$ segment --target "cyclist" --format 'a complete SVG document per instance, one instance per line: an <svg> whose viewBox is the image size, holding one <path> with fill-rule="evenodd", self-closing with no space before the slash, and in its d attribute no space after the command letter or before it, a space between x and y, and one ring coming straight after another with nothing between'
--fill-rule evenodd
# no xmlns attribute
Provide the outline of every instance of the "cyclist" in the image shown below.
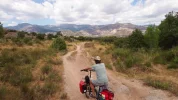
<svg viewBox="0 0 178 100"><path fill-rule="evenodd" d="M96 72L97 79L95 80L91 80L90 82L90 86L92 90L92 95L90 96L95 98L96 97L95 93L94 86L101 86L105 85L107 88L108 82L108 78L106 72L105 64L103 63L101 63L101 58L99 56L95 56L97 57L94 57L95 65L91 66L93 67L86 68L83 70L92 70Z"/></svg>

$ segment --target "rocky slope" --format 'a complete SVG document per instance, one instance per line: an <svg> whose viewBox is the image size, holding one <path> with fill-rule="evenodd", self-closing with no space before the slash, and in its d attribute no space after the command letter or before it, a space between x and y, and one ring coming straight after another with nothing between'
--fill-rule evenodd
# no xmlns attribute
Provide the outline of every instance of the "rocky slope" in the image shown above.
<svg viewBox="0 0 178 100"><path fill-rule="evenodd" d="M146 27L144 26L140 26L128 23L120 23L104 25L82 25L70 24L52 25L43 25L45 26L39 25L34 25L26 23L21 23L23 24L19 24L16 26L6 27L9 29L13 29L22 31L33 32L41 32L39 33L53 32L62 31L63 34L67 36L118 36L122 37L130 35L135 28L136 30L136 28L141 30L144 31L146 30Z"/></svg>

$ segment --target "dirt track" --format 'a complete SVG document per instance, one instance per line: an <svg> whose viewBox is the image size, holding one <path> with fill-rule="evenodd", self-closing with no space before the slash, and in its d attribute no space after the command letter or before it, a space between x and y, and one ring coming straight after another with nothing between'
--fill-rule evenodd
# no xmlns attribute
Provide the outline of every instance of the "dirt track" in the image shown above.
<svg viewBox="0 0 178 100"><path fill-rule="evenodd" d="M141 81L136 80L132 80L121 77L116 73L112 71L108 70L107 69L107 73L109 80L109 87L114 91L115 95L114 100L178 100L178 97L176 97L169 93L165 91L159 90L149 87L145 86ZM85 95L81 94L79 90L79 81L87 74L84 72L80 72L80 70L89 66L91 66L91 64L89 60L86 56L84 56L83 52L85 52L82 44L80 45L78 45L76 50L68 53L63 57L64 69L65 88L65 90L67 93L70 99L71 100L88 100L90 99L86 99ZM93 77L95 76L93 72Z"/></svg>

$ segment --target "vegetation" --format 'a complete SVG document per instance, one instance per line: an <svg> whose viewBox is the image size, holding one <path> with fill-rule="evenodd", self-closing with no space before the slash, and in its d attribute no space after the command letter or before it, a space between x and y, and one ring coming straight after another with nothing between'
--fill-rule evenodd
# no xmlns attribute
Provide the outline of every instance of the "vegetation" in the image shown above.
<svg viewBox="0 0 178 100"><path fill-rule="evenodd" d="M173 47L178 45L178 17L174 12L170 12L166 15L166 19L162 21L160 25L159 26L160 31L161 33L160 32L159 44L161 48L165 49L169 49Z"/></svg>
<svg viewBox="0 0 178 100"><path fill-rule="evenodd" d="M45 34L44 34L38 33L40 34L37 34L36 38L40 40L44 40L45 38Z"/></svg>
<svg viewBox="0 0 178 100"><path fill-rule="evenodd" d="M145 43L144 45L144 37L142 32L138 29L134 30L136 31L133 31L132 35L131 35L128 37L129 45L130 48L139 48L144 47Z"/></svg>
<svg viewBox="0 0 178 100"><path fill-rule="evenodd" d="M85 41L94 41L94 46L95 50L93 51L88 50L92 55L93 56L99 55L102 59L108 69L113 69L112 64L114 65L115 70L126 75L130 77L134 77L140 79L142 79L147 85L152 86L159 89L167 90L171 92L176 95L178 95L178 86L176 78L178 77L176 73L178 72L178 36L178 17L174 12L170 12L170 13L166 15L166 17L161 23L159 26L152 25L148 26L146 32L144 33L138 29L134 30L132 34L128 37L121 38L113 37L104 37L90 38L90 39L83 37L78 38L78 40ZM103 49L98 49L101 48ZM154 77L151 76L153 75Z"/></svg>
<svg viewBox="0 0 178 100"><path fill-rule="evenodd" d="M167 90L171 92L176 95L178 95L178 89L177 91L178 85L177 84L170 81L161 79L159 78L160 79L152 77L148 77L144 80L147 85L152 86L159 89Z"/></svg>
<svg viewBox="0 0 178 100"><path fill-rule="evenodd" d="M0 21L0 38L3 38L4 36L4 32L2 23Z"/></svg>
<svg viewBox="0 0 178 100"><path fill-rule="evenodd" d="M54 39L51 45L51 47L55 49L56 50L60 50L58 51L65 50L66 50L67 46L66 48L66 44L64 40L58 37L59 38Z"/></svg>
<svg viewBox="0 0 178 100"><path fill-rule="evenodd" d="M160 30L154 25L152 25L148 27L145 33L144 37L145 39L144 38L146 46L148 48L158 48L159 40Z"/></svg>
<svg viewBox="0 0 178 100"><path fill-rule="evenodd" d="M47 98L50 98L50 96L56 94L60 90L59 95L62 95L61 89L62 87L62 73L60 72L61 68L60 69L58 68L62 63L58 56L58 59L54 58L55 57L57 52L53 50L49 49L50 48L46 46L48 45L35 46L36 44L33 46L33 50L32 48L28 48L28 45L24 44L23 43L23 47L19 48L18 46L14 46L7 48L2 48L0 51L0 99L5 100L43 100ZM29 43L27 42L32 40L31 39L27 39L26 37L22 38L15 38L24 43ZM40 80L42 84L37 83L39 82ZM41 75L43 78L43 80L41 80Z"/></svg>
<svg viewBox="0 0 178 100"><path fill-rule="evenodd" d="M25 37L25 33L26 35L27 33L23 31L21 31L17 33L17 38L20 38L21 39Z"/></svg>

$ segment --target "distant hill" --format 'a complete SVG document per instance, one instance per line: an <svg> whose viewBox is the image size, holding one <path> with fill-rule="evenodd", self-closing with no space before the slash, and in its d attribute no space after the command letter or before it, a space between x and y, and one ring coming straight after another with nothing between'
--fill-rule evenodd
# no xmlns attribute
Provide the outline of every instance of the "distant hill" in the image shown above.
<svg viewBox="0 0 178 100"><path fill-rule="evenodd" d="M21 23L23 24L19 24L16 26L7 27L5 28L18 30L22 31L33 32L47 33L48 32L53 32L62 31L63 35L72 36L94 36L92 35L101 36L127 36L131 34L133 30L137 28L143 31L147 30L146 29L146 26L140 26L129 23L120 23L104 25L82 25L70 24L52 25L34 25L27 23Z"/></svg>

